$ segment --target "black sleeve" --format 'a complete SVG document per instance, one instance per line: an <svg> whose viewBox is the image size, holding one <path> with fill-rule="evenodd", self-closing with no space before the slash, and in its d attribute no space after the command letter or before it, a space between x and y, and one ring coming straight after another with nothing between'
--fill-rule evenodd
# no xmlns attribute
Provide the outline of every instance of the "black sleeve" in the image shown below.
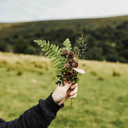
<svg viewBox="0 0 128 128"><path fill-rule="evenodd" d="M51 122L56 116L57 111L62 107L64 106L62 105L60 106L55 103L52 98L52 95L50 95L46 100L42 100L42 99L39 100L39 104L35 106L34 106L23 113L19 118L12 121L6 122L4 120L0 119L0 128L47 128L50 124Z"/></svg>

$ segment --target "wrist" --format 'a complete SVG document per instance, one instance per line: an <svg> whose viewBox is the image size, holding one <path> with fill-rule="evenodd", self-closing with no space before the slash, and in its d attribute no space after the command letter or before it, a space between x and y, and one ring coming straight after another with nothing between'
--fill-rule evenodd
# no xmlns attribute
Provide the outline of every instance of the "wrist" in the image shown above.
<svg viewBox="0 0 128 128"><path fill-rule="evenodd" d="M58 104L60 102L58 101L57 101L55 97L54 92L52 94L52 98L54 102Z"/></svg>
<svg viewBox="0 0 128 128"><path fill-rule="evenodd" d="M63 102L62 101L58 101L55 97L54 93L52 93L52 98L55 103L59 105L59 106L63 104Z"/></svg>
<svg viewBox="0 0 128 128"><path fill-rule="evenodd" d="M63 104L61 105L56 104L53 99L52 96L52 94L51 94L44 100L40 99L39 102L39 104L40 108L44 109L45 107L52 112L56 112L55 113L61 108L65 106Z"/></svg>

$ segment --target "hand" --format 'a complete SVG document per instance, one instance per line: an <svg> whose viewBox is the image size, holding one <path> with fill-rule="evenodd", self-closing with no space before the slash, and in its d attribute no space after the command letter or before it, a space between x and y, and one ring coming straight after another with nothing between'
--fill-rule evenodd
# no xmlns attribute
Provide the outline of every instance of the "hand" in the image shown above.
<svg viewBox="0 0 128 128"><path fill-rule="evenodd" d="M76 98L77 94L77 92L78 88L77 83L72 85L72 83L68 84L70 83L66 82L65 83L64 87L63 85L59 86L59 84L53 93L52 96L54 101L59 105L62 105L60 104L64 103L64 102L69 96L72 100L72 98Z"/></svg>

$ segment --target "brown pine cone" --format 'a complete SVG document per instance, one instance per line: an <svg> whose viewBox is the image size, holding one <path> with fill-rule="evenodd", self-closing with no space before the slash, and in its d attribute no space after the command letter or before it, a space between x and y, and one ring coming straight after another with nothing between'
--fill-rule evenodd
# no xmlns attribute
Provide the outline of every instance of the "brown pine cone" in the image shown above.
<svg viewBox="0 0 128 128"><path fill-rule="evenodd" d="M72 64L72 67L77 68L78 66L78 62L74 61Z"/></svg>
<svg viewBox="0 0 128 128"><path fill-rule="evenodd" d="M61 56L65 56L68 55L68 50L66 49L61 52Z"/></svg>
<svg viewBox="0 0 128 128"><path fill-rule="evenodd" d="M68 61L68 62L70 65L71 66L73 65L71 64L75 61L74 60L73 58L69 58Z"/></svg>
<svg viewBox="0 0 128 128"><path fill-rule="evenodd" d="M69 52L68 57L69 58L74 58L74 52Z"/></svg>
<svg viewBox="0 0 128 128"><path fill-rule="evenodd" d="M71 64L67 63L62 67L67 68L71 67L70 66L70 65Z"/></svg>

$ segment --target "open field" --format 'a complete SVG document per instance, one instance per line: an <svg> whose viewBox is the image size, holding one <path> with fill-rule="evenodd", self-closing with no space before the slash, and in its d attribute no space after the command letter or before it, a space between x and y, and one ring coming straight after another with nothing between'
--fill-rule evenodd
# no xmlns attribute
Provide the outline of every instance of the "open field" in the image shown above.
<svg viewBox="0 0 128 128"><path fill-rule="evenodd" d="M52 123L49 128L61 128L59 127L66 128L128 128L128 64L116 63L111 63L104 61L89 61L85 60L85 61L79 60L79 67L83 68L87 72L83 75L80 75L80 80L78 83L79 89L77 98L73 100L72 111L71 115L69 120L70 106L71 102L69 98L65 103L65 107L58 112L57 117ZM38 103L38 100L42 98L45 99L50 93L54 91L56 85L54 84L57 79L56 76L56 71L53 64L51 64L50 60L44 57L40 56L35 56L19 54L8 53L4 53L0 52L0 113L0 117L8 121L19 117L25 110Z"/></svg>

